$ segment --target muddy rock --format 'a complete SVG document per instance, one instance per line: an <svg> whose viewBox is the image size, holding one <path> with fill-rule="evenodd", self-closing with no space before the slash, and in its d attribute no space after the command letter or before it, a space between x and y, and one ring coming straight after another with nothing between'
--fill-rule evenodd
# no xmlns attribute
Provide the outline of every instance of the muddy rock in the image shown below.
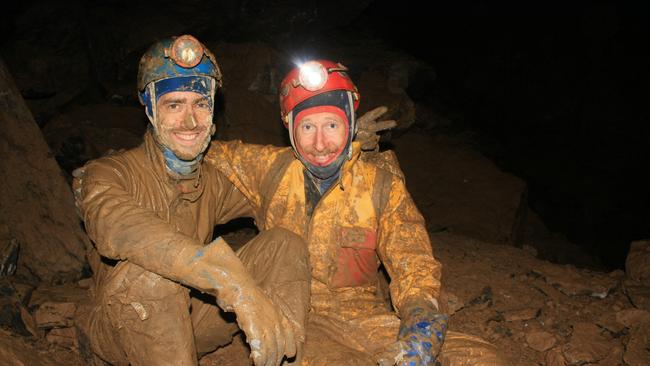
<svg viewBox="0 0 650 366"><path fill-rule="evenodd" d="M616 321L625 326L625 330L628 334L628 338L624 350L623 358L628 365L646 365L650 364L650 315L647 311L636 309L628 309L620 311L616 314ZM624 330L619 333L623 334Z"/></svg>
<svg viewBox="0 0 650 366"><path fill-rule="evenodd" d="M0 329L0 364L8 366L22 366L27 365L50 366L83 366L85 364L79 355L68 350L55 347L50 347L46 341L44 345L41 341L33 342Z"/></svg>
<svg viewBox="0 0 650 366"><path fill-rule="evenodd" d="M622 310L616 313L616 321L626 327L632 328L640 324L650 323L650 313L646 311L637 309L625 309L627 310Z"/></svg>
<svg viewBox="0 0 650 366"><path fill-rule="evenodd" d="M52 343L64 348L73 349L79 349L79 344L77 338L77 333L75 328L59 328L53 329L49 331L45 338L48 342Z"/></svg>
<svg viewBox="0 0 650 366"><path fill-rule="evenodd" d="M616 320L628 328L630 333L623 358L628 365L635 366L647 365L650 364L650 333L650 313L644 310L634 309L628 309L617 312L616 316Z"/></svg>
<svg viewBox="0 0 650 366"><path fill-rule="evenodd" d="M631 243L629 252L626 261L626 273L628 278L639 283L639 284L650 287L650 240L644 240L642 241L636 241Z"/></svg>
<svg viewBox="0 0 650 366"><path fill-rule="evenodd" d="M610 349L608 354L605 359L598 362L598 365L605 366L618 366L622 365L622 363L624 352L624 347L621 345L617 345Z"/></svg>
<svg viewBox="0 0 650 366"><path fill-rule="evenodd" d="M562 353L561 349L558 347L547 352L545 358L545 365L548 366L564 366L568 365L567 361Z"/></svg>
<svg viewBox="0 0 650 366"><path fill-rule="evenodd" d="M629 340L625 348L625 352L623 357L626 363L632 366L646 365L650 364L650 313L644 310L634 309L628 309L617 312L615 319L629 329Z"/></svg>
<svg viewBox="0 0 650 366"><path fill-rule="evenodd" d="M69 284L53 286L42 285L33 291L28 307L32 312L37 326L42 329L60 328L69 327L74 324L74 316L79 305L87 302L89 294L89 290L74 283Z"/></svg>
<svg viewBox="0 0 650 366"><path fill-rule="evenodd" d="M523 309L509 311L503 314L505 321L511 322L512 321L517 321L528 320L536 318L540 313L540 308L525 308Z"/></svg>
<svg viewBox="0 0 650 366"><path fill-rule="evenodd" d="M4 64L0 61L0 110L0 120L3 127L0 133L0 169L3 173L0 179L0 188L3 193L0 197L0 221L9 226L9 235L20 244L20 249L16 274L33 277L47 282L70 281L79 279L86 264L85 253L90 244L79 224L73 202L72 193L63 176L30 112L27 108Z"/></svg>
<svg viewBox="0 0 650 366"><path fill-rule="evenodd" d="M623 283L623 288L628 297L635 307L649 311L650 311L650 286L640 285L635 281L628 280Z"/></svg>
<svg viewBox="0 0 650 366"><path fill-rule="evenodd" d="M631 366L635 366L650 365L650 322L646 320L645 322L639 323L634 326L630 329L630 338L626 346L623 358L626 363Z"/></svg>
<svg viewBox="0 0 650 366"><path fill-rule="evenodd" d="M597 362L606 358L610 350L616 346L616 342L603 334L603 330L594 324L585 322L573 325L573 331L570 342L566 344L562 347L562 351L565 357L570 364L580 364L593 362Z"/></svg>
<svg viewBox="0 0 650 366"><path fill-rule="evenodd" d="M465 304L463 302L460 298L453 293L449 292L442 288L439 300L439 304L443 312L449 315L453 315L457 311L463 308Z"/></svg>
<svg viewBox="0 0 650 366"><path fill-rule="evenodd" d="M44 285L40 286L33 291L29 304L29 308L34 308L46 303L80 303L86 300L88 296L88 292L86 288L82 288L76 283L68 283L70 284L56 285Z"/></svg>
<svg viewBox="0 0 650 366"><path fill-rule="evenodd" d="M0 277L0 328L11 330L12 332L26 336L30 334L29 330L23 321L21 311L24 307L12 283L6 278Z"/></svg>
<svg viewBox="0 0 650 366"><path fill-rule="evenodd" d="M34 319L38 327L43 329L69 327L73 325L73 319L77 307L76 303L66 302L61 303L57 302L45 302L38 307L34 314Z"/></svg>
<svg viewBox="0 0 650 366"><path fill-rule="evenodd" d="M543 352L551 348L556 345L556 340L554 336L550 333L543 331L537 331L526 334L526 341L529 346L535 350L540 351L538 352Z"/></svg>
<svg viewBox="0 0 650 366"><path fill-rule="evenodd" d="M553 286L566 295L571 296L586 295L598 298L605 298L619 283L619 278L615 276L603 276L587 270L578 269L570 265L559 266L544 262L535 267L534 270L544 277L547 283Z"/></svg>
<svg viewBox="0 0 650 366"><path fill-rule="evenodd" d="M618 313L611 311L603 314L597 319L595 323L600 327L604 329L613 334L620 334L626 329L626 325L621 323L618 319L619 317Z"/></svg>
<svg viewBox="0 0 650 366"><path fill-rule="evenodd" d="M650 310L650 240L645 240L641 241L636 241L631 243L629 252L626 261L626 279L623 284L624 291L635 306L640 309Z"/></svg>
<svg viewBox="0 0 650 366"><path fill-rule="evenodd" d="M46 331L39 329L37 324L32 314L22 305L20 308L21 319L24 325L27 330L35 339L39 339L43 337Z"/></svg>

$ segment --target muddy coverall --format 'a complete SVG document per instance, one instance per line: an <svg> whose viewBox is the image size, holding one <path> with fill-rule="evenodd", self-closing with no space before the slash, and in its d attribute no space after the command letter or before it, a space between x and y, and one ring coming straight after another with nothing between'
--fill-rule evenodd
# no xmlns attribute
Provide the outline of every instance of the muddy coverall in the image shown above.
<svg viewBox="0 0 650 366"><path fill-rule="evenodd" d="M143 144L137 148L93 161L86 165L84 176L74 184L78 190L77 203L88 233L103 260L94 262L95 288L91 303L84 307L79 318L81 330L86 334L95 353L110 363L120 365L197 365L197 357L231 341L232 336L238 329L232 313L226 314L220 308L231 311L240 289L233 287L231 268L239 267L243 272L248 271L256 282L295 325L298 334L308 308L309 274L307 254L303 240L284 229L263 232L244 246L231 263L221 263L226 242L212 239L214 226L236 217L250 216L250 205L242 194L222 175L215 170L200 168L191 179L173 178L166 168L163 155L148 131Z"/></svg>
<svg viewBox="0 0 650 366"><path fill-rule="evenodd" d="M226 142L214 141L206 157L206 166L214 166L226 175L253 204L257 225L263 230L278 227L286 228L303 237L308 246L312 272L311 289L311 306L308 318L306 352L302 363L312 365L376 365L378 360L395 359L397 335L400 323L399 312L403 304L415 298L438 299L440 287L441 265L434 257L424 220L405 187L403 175L392 151L378 155L360 154L359 142L354 142L352 158L343 165L339 181L327 190L313 208L306 197L305 168L289 148L244 144L238 141ZM476 337L448 331L439 359L443 365L502 365L494 346ZM378 271L380 264L384 266L391 280L389 289L392 307L381 297L379 289L380 275Z"/></svg>

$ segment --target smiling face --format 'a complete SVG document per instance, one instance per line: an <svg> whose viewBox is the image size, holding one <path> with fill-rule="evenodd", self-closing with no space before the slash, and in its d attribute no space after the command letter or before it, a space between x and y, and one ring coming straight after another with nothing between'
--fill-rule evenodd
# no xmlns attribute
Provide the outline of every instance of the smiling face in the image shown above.
<svg viewBox="0 0 650 366"><path fill-rule="evenodd" d="M346 145L349 131L347 122L338 114L327 112L319 112L306 115L298 121L294 130L295 142L298 153L308 162L316 166L326 166L335 160L341 153Z"/></svg>
<svg viewBox="0 0 650 366"><path fill-rule="evenodd" d="M156 103L157 116L155 124L155 133L160 143L167 147L179 158L185 160L192 160L205 150L210 140L213 112L209 98L196 92L181 91L167 93L161 96Z"/></svg>

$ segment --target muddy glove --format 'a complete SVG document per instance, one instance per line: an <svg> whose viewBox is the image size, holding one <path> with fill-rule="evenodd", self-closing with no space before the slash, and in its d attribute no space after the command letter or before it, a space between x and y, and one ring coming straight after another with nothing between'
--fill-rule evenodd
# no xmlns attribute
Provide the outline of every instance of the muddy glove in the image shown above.
<svg viewBox="0 0 650 366"><path fill-rule="evenodd" d="M296 355L297 349L292 326L289 321L279 309L259 287L255 286L247 290L242 291L241 301L237 302L233 307L237 317L237 323L246 335L251 351L251 356L256 366L269 365L279 365L285 355L290 358Z"/></svg>
<svg viewBox="0 0 650 366"><path fill-rule="evenodd" d="M443 343L448 323L448 316L439 312L432 302L424 299L409 302L402 307L403 308L398 338L402 352L402 357L397 364L401 366L430 366L437 365L437 358Z"/></svg>
<svg viewBox="0 0 650 366"><path fill-rule="evenodd" d="M220 307L226 311L235 311L238 325L244 332L251 349L251 356L256 366L274 366L280 364L284 356L293 357L296 352L296 344L292 327L287 319L280 310L254 281L248 273L239 259L225 241L219 238L206 246L186 246L175 254L176 259L169 271L182 282L205 292L214 294Z"/></svg>
<svg viewBox="0 0 650 366"><path fill-rule="evenodd" d="M378 145L380 137L377 133L381 131L393 128L398 124L394 120L376 121L387 112L388 108L384 106L381 106L367 112L356 121L358 130L355 139L361 143L361 149L364 151L377 151L380 145Z"/></svg>

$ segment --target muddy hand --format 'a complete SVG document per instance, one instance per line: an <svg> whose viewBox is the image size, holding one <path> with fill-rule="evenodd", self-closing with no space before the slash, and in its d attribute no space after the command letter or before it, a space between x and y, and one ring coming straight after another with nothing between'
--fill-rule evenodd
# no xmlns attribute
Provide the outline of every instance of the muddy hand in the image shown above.
<svg viewBox="0 0 650 366"><path fill-rule="evenodd" d="M380 137L377 133L381 131L393 128L398 124L395 120L377 121L379 118L387 112L388 108L384 106L381 106L367 112L357 120L358 131L355 139L361 143L361 149L365 151L373 150L377 150Z"/></svg>
<svg viewBox="0 0 650 366"><path fill-rule="evenodd" d="M263 291L257 287L243 295L245 299L235 310L239 327L244 331L251 350L251 356L256 366L275 366L280 364L284 356L293 357L296 353L296 344L292 328L289 322Z"/></svg>
<svg viewBox="0 0 650 366"><path fill-rule="evenodd" d="M402 351L402 358L398 364L401 366L432 366L437 365L437 358L443 343L447 327L448 319L447 315L441 313L429 302L424 300L411 303L404 307L398 338Z"/></svg>

